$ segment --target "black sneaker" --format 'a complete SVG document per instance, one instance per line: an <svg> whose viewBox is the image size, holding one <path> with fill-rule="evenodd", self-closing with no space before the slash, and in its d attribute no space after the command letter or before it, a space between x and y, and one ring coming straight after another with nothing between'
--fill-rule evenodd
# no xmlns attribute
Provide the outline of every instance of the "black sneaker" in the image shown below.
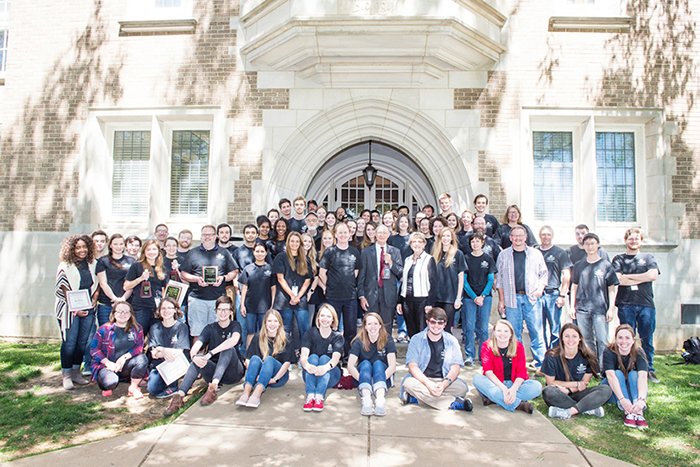
<svg viewBox="0 0 700 467"><path fill-rule="evenodd" d="M450 406L449 409L452 410L463 410L469 412L473 412L473 406L472 402L468 399L464 398L456 398Z"/></svg>
<svg viewBox="0 0 700 467"><path fill-rule="evenodd" d="M402 405L415 404L419 403L418 402L416 398L410 395L407 391L403 391L403 395L400 398Z"/></svg>

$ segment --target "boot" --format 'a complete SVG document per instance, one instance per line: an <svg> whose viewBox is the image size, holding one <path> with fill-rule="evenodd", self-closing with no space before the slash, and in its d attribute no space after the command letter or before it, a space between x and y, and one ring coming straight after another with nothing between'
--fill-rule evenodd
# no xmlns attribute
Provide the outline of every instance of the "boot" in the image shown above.
<svg viewBox="0 0 700 467"><path fill-rule="evenodd" d="M217 389L218 389L216 384L212 384L210 383L207 390L205 394L200 401L201 406L206 406L210 405L214 402L217 397Z"/></svg>
<svg viewBox="0 0 700 467"><path fill-rule="evenodd" d="M532 414L534 410L534 407L532 403L527 401L521 401L519 405L516 408L516 410L520 410L526 412L524 413Z"/></svg>
<svg viewBox="0 0 700 467"><path fill-rule="evenodd" d="M170 404L168 408L164 413L164 415L168 416L173 414L182 408L184 408L185 404L182 396L177 392L172 398Z"/></svg>
<svg viewBox="0 0 700 467"><path fill-rule="evenodd" d="M84 379L81 375L79 369L73 369L71 372L70 377L71 375L71 381L75 384L82 386L89 384L89 381Z"/></svg>
<svg viewBox="0 0 700 467"><path fill-rule="evenodd" d="M71 377L71 373L63 372L62 373L62 378L63 388L66 390L72 390L74 389L74 385Z"/></svg>

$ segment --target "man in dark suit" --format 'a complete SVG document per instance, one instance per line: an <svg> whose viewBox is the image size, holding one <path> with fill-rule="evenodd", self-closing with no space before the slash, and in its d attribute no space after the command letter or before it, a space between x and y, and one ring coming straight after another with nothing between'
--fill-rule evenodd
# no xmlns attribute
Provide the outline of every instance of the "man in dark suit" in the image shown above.
<svg viewBox="0 0 700 467"><path fill-rule="evenodd" d="M398 294L397 284L403 273L403 261L399 249L387 244L390 233L387 227L383 225L379 225L376 230L376 243L362 250L357 288L361 307L367 312L375 312L379 314L384 322L387 332L391 335L392 330L393 316L397 304Z"/></svg>

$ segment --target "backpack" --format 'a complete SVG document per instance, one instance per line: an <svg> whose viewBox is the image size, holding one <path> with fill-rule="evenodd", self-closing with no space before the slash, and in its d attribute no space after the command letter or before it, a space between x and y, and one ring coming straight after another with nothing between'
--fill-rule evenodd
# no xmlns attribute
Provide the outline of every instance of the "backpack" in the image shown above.
<svg viewBox="0 0 700 467"><path fill-rule="evenodd" d="M686 340L683 345L684 352L682 354L686 364L700 364L700 338L696 337L692 337Z"/></svg>

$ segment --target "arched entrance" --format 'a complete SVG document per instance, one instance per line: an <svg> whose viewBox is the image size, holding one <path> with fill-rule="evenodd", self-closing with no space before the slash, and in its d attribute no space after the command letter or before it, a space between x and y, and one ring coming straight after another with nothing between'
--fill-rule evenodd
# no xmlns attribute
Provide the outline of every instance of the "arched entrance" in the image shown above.
<svg viewBox="0 0 700 467"><path fill-rule="evenodd" d="M307 192L307 198L312 198L332 209L342 206L353 216L357 216L364 209L376 209L382 212L403 205L409 205L413 214L428 203L434 203L435 196L428 180L416 164L408 157L392 146L376 142L372 142L372 164L377 170L376 182L372 188L367 188L362 171L368 163L369 142L354 145L341 151L331 158L315 175Z"/></svg>

